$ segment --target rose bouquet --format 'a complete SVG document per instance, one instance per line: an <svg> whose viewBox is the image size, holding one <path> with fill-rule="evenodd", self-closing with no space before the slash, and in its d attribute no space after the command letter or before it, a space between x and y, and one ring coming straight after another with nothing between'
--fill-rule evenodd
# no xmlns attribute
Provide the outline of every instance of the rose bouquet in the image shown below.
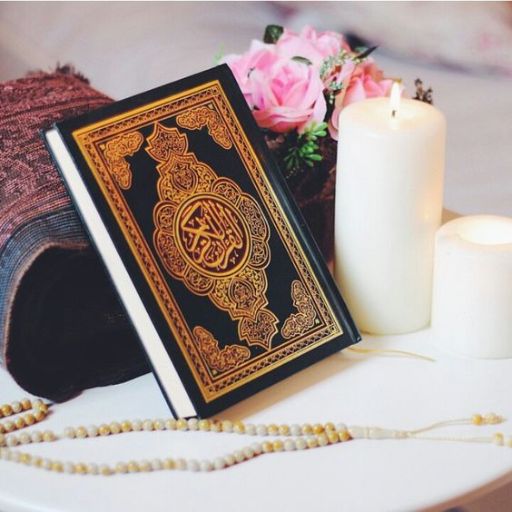
<svg viewBox="0 0 512 512"><path fill-rule="evenodd" d="M343 132L343 127L338 126L338 118L341 110L349 104L363 99L388 95L393 81L385 77L370 55L375 48L351 48L343 36L334 32L318 32L307 25L299 34L272 24L266 28L263 41L253 40L247 52L239 55L227 55L221 60L229 65L258 124L264 132L267 143L274 155L326 258L330 260L332 249L334 184L335 180L336 142Z"/></svg>

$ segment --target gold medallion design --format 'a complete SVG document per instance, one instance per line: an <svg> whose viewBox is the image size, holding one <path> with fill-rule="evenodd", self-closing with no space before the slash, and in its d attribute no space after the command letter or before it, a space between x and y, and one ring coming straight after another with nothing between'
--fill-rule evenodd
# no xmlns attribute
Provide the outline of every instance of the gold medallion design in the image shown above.
<svg viewBox="0 0 512 512"><path fill-rule="evenodd" d="M192 293L208 296L215 305L229 314L232 319L239 321L238 328L239 338L244 340L250 345L259 345L268 351L271 347L271 340L277 332L278 318L265 307L268 303L266 292L268 284L265 270L270 260L270 250L268 245L269 227L258 203L250 196L242 192L238 185L227 177L218 177L211 167L197 160L196 155L188 151L188 138L176 128L168 128L156 122L153 132L148 138L147 152L158 162L157 169L160 174L157 185L159 200L154 209L153 216L155 225L154 240L155 248L165 268L173 277L181 280Z"/></svg>
<svg viewBox="0 0 512 512"><path fill-rule="evenodd" d="M250 240L248 226L244 219L231 203L217 195L209 194L200 194L191 197L181 204L174 217L177 246L180 252L188 263L200 273L204 273L213 277L228 276L236 273L244 267L247 261L250 250L249 244Z"/></svg>
<svg viewBox="0 0 512 512"><path fill-rule="evenodd" d="M127 190L131 187L132 179L132 173L129 164L124 157L134 155L140 148L144 139L140 132L136 131L124 134L108 141L104 147L103 152L108 164L109 169L120 188Z"/></svg>
<svg viewBox="0 0 512 512"><path fill-rule="evenodd" d="M281 334L283 338L288 339L304 333L314 327L317 315L312 298L307 293L302 283L297 280L293 280L291 288L291 294L293 301L293 305L297 308L298 312L290 315L285 321L281 330Z"/></svg>
<svg viewBox="0 0 512 512"><path fill-rule="evenodd" d="M219 343L208 330L200 326L196 326L193 330L194 338L199 350L204 356L209 367L214 373L227 371L235 368L250 358L250 350L246 347L235 344L226 345L223 349L219 349Z"/></svg>
<svg viewBox="0 0 512 512"><path fill-rule="evenodd" d="M206 106L202 106L197 108L191 109L184 113L177 116L176 121L179 126L188 129L200 129L206 126L209 133L215 141L218 144L225 149L229 149L232 147L232 143L225 125L221 117L217 112Z"/></svg>

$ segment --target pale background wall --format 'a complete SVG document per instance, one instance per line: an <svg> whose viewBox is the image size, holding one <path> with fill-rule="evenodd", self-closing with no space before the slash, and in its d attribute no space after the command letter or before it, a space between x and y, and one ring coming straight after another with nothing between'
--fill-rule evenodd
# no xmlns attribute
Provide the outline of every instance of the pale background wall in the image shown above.
<svg viewBox="0 0 512 512"><path fill-rule="evenodd" d="M154 87L213 65L215 54L244 51L251 38L259 37L266 23L283 23L297 27L308 21L320 27L358 29L383 40L376 56L389 76L401 76L412 90L413 81L418 76L434 87L435 102L446 114L448 121L448 142L445 203L447 207L465 213L490 213L512 215L512 152L509 148L512 134L512 80L508 77L481 72L472 74L395 55L400 51L409 49L422 57L446 53L454 65L457 54L453 41L464 38L465 45L458 48L461 60L468 64L468 53L473 52L475 65L485 57L476 53L470 46L469 35L478 33L477 21L481 20L484 27L490 25L502 40L507 36L508 21L499 10L494 17L484 15L489 11L480 4L479 11L461 3L461 7L451 12L444 3L437 3L426 12L397 19L397 13L405 10L394 3L362 6L355 3L333 4L321 2L290 3L252 2L192 3L102 2L80 3L0 2L0 80L14 78L31 69L50 69L58 62L70 62L90 78L94 86L117 99ZM418 41L423 37L426 49L422 55ZM512 41L508 52L501 51L512 59ZM437 26L440 44L435 45ZM387 47L396 50L392 55Z"/></svg>

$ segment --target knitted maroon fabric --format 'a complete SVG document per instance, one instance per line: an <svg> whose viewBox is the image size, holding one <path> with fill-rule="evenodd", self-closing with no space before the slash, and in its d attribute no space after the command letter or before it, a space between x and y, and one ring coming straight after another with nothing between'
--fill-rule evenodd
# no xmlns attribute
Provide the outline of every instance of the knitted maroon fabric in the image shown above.
<svg viewBox="0 0 512 512"><path fill-rule="evenodd" d="M90 87L86 79L64 66L53 73L36 73L21 79L0 84L0 359L20 385L32 393L59 400L67 398L86 387L117 382L147 370L145 359L102 266L91 247L62 181L45 148L40 131L58 121L110 103L109 98Z"/></svg>
<svg viewBox="0 0 512 512"><path fill-rule="evenodd" d="M53 167L48 154L39 135L39 131L55 122L101 106L110 102L109 98L89 87L86 80L65 68L59 72L52 74L38 73L19 80L4 83L0 87L0 164L2 171L0 175L0 250L18 227L43 213L69 206L70 201L60 177Z"/></svg>

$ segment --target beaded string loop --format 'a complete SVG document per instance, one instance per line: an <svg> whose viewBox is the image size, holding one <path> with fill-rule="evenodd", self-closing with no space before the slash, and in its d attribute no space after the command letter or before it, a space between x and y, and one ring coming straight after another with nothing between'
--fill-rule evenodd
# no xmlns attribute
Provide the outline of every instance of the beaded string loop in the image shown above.
<svg viewBox="0 0 512 512"><path fill-rule="evenodd" d="M40 399L32 401L28 399L22 399L24 400L14 402L0 406L0 418L11 417L19 414L19 416L13 421L0 422L0 436L33 425L42 421L46 418L49 410L48 405L39 400ZM25 412L32 410L33 413Z"/></svg>
<svg viewBox="0 0 512 512"><path fill-rule="evenodd" d="M18 433L16 431L43 421L49 413L49 405L39 400L23 400L0 406L0 418L19 415L17 419L0 422L0 459L60 473L108 476L118 474L171 470L205 471L220 470L251 459L257 456L276 452L313 449L357 439L379 440L384 439L419 439L437 441L450 441L486 443L512 447L512 437L506 437L499 432L487 437L462 438L452 437L429 437L424 434L436 429L458 425L492 425L502 423L505 419L493 413L484 415L476 414L468 418L440 422L415 430L397 430L378 427L347 426L343 423L291 424L253 424L240 421L199 419L195 418L130 420L99 425L68 427L59 435L50 430ZM194 459L172 458L122 462L112 465L77 462L67 462L34 456L26 452L13 449L19 445L56 441L62 439L81 439L122 434L141 431L196 431L256 436L274 436L278 439L253 443L222 457L199 461Z"/></svg>

